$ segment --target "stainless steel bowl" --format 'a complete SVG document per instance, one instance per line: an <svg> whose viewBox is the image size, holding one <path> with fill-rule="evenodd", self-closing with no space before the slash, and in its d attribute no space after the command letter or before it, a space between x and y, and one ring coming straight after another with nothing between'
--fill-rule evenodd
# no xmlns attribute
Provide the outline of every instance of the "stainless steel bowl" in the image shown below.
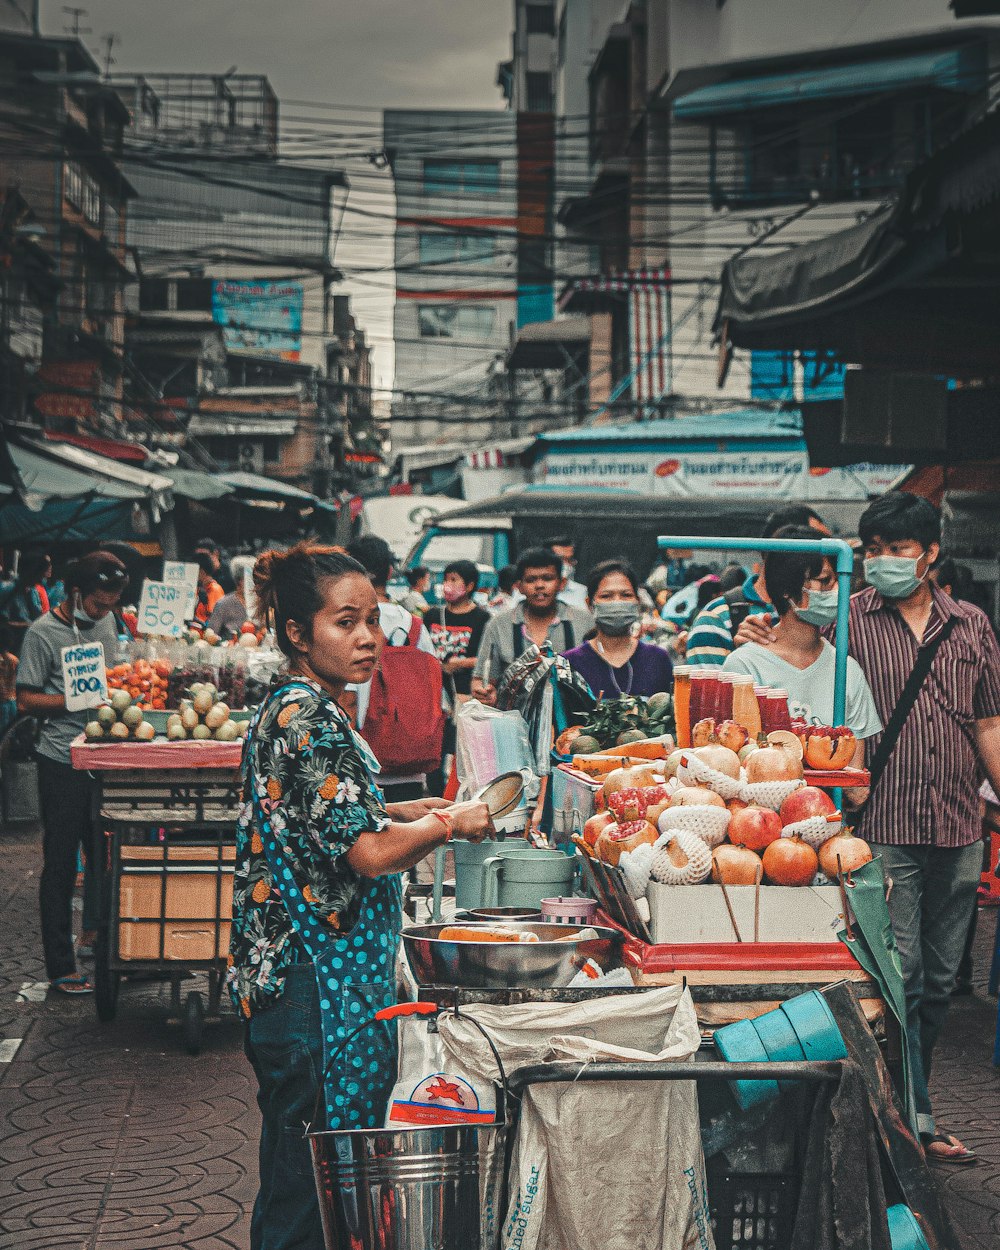
<svg viewBox="0 0 1000 1250"><path fill-rule="evenodd" d="M507 943L439 940L438 934L446 925L432 924L404 927L401 935L403 947L414 977L419 985L447 985L471 988L556 988L568 985L587 959L592 959L605 971L620 966L623 935L611 928L585 926L596 929L597 937L583 940L566 940L567 926L534 922L521 923L505 922L503 926L533 932L539 937L538 943ZM471 921L462 926L476 927Z"/></svg>

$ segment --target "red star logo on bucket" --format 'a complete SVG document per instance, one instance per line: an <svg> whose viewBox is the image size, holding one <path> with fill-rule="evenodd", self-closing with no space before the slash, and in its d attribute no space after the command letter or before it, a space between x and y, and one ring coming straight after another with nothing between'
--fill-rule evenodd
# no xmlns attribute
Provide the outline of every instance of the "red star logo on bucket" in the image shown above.
<svg viewBox="0 0 1000 1250"><path fill-rule="evenodd" d="M679 471L681 465L681 461L677 459L666 459L656 466L655 473L657 477L665 478L671 476Z"/></svg>

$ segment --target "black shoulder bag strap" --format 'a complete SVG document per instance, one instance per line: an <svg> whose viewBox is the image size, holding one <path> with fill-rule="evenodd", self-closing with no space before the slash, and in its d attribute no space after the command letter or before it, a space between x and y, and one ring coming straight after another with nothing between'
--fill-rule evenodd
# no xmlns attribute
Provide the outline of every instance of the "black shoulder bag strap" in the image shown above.
<svg viewBox="0 0 1000 1250"><path fill-rule="evenodd" d="M937 653L952 631L958 618L952 615L944 624L938 636L929 644L919 649L917 658L894 710L870 765L871 780L868 799L854 814L854 827L858 828L885 770L886 766L919 695L921 689L929 674Z"/></svg>

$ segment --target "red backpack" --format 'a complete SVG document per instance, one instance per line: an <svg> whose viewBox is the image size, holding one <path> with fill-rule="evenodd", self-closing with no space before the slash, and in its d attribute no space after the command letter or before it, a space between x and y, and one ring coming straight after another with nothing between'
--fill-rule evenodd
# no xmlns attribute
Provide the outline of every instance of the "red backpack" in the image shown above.
<svg viewBox="0 0 1000 1250"><path fill-rule="evenodd" d="M387 640L371 680L370 697L362 733L382 766L382 780L428 772L440 766L445 719L442 707L442 666L435 656L417 648L422 623L415 615L404 645L391 645Z"/></svg>

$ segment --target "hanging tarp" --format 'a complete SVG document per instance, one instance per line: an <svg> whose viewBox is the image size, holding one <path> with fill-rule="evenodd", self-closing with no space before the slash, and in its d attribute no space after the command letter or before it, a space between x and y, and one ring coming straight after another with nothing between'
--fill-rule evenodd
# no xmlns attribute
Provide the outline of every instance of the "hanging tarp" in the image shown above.
<svg viewBox="0 0 1000 1250"><path fill-rule="evenodd" d="M126 501L100 499L76 500L54 500L35 511L20 503L6 503L0 506L0 545L28 546L32 544L52 544L62 542L83 542L133 538L133 510L136 504Z"/></svg>

